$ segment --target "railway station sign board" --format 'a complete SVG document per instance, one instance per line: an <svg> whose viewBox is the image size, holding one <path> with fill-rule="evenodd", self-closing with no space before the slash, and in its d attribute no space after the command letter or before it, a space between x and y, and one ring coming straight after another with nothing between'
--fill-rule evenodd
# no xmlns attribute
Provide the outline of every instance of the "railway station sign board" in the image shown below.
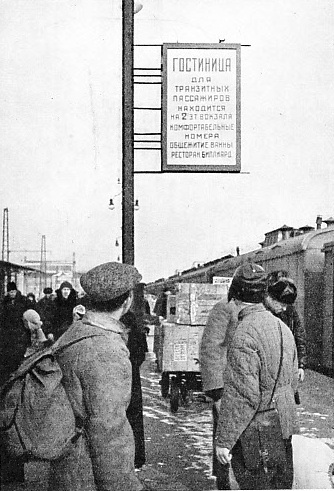
<svg viewBox="0 0 334 491"><path fill-rule="evenodd" d="M202 44L164 43L163 48L162 107L162 172L240 172L241 160L240 81L241 77L240 58L240 44Z"/></svg>

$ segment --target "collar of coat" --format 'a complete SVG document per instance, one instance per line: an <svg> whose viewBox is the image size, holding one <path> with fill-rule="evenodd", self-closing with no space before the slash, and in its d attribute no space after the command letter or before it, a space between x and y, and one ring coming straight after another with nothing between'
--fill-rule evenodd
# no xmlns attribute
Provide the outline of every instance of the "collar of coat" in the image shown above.
<svg viewBox="0 0 334 491"><path fill-rule="evenodd" d="M116 319L112 317L112 314L105 312L99 312L87 311L85 315L82 320L84 324L90 325L94 327L98 327L107 331L111 331L122 335L126 335L126 329L123 323Z"/></svg>
<svg viewBox="0 0 334 491"><path fill-rule="evenodd" d="M267 310L262 303L257 303L255 304L247 305L246 307L242 308L243 309L239 312L238 317L239 321L243 320L248 315L258 312L268 311Z"/></svg>

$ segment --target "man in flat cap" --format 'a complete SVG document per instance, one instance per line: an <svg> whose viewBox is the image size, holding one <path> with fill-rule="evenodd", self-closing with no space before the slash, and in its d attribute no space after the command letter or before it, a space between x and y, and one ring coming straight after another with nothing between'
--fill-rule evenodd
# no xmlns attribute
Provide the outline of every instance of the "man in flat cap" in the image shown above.
<svg viewBox="0 0 334 491"><path fill-rule="evenodd" d="M125 327L119 320L129 309L133 298L133 289L142 278L135 267L114 262L99 265L81 276L80 283L86 294L83 300L87 313L78 317L59 340L60 345L74 342L57 356L63 372L63 383L72 405L79 426L84 428L83 436L79 438L68 455L51 464L49 491L141 491L143 486L135 474L134 459L135 448L133 434L125 413L131 397L131 364L127 347ZM74 341L84 336L88 337L75 343Z"/></svg>

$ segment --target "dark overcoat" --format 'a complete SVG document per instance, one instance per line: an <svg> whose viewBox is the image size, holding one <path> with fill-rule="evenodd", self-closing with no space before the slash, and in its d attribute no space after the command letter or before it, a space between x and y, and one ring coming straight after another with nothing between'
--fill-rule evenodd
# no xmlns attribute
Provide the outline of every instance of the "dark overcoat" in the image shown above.
<svg viewBox="0 0 334 491"><path fill-rule="evenodd" d="M30 343L30 336L23 323L23 314L27 309L26 297L22 295L18 290L14 299L11 299L7 294L3 300L2 312L0 324L0 382L3 383L13 371L17 369L23 358L27 347Z"/></svg>
<svg viewBox="0 0 334 491"><path fill-rule="evenodd" d="M66 300L63 296L59 288L56 292L56 298L54 299L55 305L55 309L53 327L53 333L56 340L69 328L73 321L73 308L78 304L77 293L74 289L71 289L69 296Z"/></svg>
<svg viewBox="0 0 334 491"><path fill-rule="evenodd" d="M140 371L140 367L145 360L145 354L148 350L146 336L138 324L134 313L129 311L121 319L128 331L128 339L127 344L130 354L130 359L132 367L132 377L131 398L129 406L127 410L127 416L133 432L135 440L135 467L139 468L143 466L146 460L145 453L145 440L144 433L143 410L142 392Z"/></svg>
<svg viewBox="0 0 334 491"><path fill-rule="evenodd" d="M36 309L40 316L41 320L43 323L43 330L46 336L47 335L53 332L53 327L56 310L56 305L55 301L51 298L44 297L37 302Z"/></svg>

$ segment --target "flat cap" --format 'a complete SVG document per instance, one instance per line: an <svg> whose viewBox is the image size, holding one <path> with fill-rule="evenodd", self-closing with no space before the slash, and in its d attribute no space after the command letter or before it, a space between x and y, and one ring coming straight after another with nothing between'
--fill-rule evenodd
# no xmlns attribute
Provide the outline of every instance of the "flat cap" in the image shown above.
<svg viewBox="0 0 334 491"><path fill-rule="evenodd" d="M81 285L85 292L95 301L102 302L112 300L132 289L141 281L142 277L136 268L130 265L117 262L108 262L95 267L82 275L80 278Z"/></svg>

